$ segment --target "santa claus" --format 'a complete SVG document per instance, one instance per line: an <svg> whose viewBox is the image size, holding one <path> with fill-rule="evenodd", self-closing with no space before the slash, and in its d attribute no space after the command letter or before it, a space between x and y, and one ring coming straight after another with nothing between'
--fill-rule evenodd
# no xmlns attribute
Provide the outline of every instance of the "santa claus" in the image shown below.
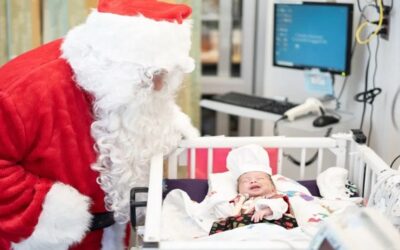
<svg viewBox="0 0 400 250"><path fill-rule="evenodd" d="M127 235L127 223L129 219L129 192L132 187L147 185L149 159L156 153L168 154L183 137L197 136L198 132L174 102L174 96L182 81L183 74L193 71L194 61L189 55L191 22L185 19L192 13L190 7L149 0L100 0L97 9L90 14L85 23L71 30L64 39L54 41L20 56L0 67L0 249L52 249L122 249Z"/></svg>

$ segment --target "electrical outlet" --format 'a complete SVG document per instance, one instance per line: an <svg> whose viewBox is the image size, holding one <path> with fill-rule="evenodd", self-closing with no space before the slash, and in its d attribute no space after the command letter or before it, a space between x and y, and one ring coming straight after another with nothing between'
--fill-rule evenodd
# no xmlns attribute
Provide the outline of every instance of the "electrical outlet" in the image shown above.
<svg viewBox="0 0 400 250"><path fill-rule="evenodd" d="M382 39L389 40L390 22L390 7L388 6L384 6L384 12L383 10L384 15L383 19L382 26L378 34Z"/></svg>

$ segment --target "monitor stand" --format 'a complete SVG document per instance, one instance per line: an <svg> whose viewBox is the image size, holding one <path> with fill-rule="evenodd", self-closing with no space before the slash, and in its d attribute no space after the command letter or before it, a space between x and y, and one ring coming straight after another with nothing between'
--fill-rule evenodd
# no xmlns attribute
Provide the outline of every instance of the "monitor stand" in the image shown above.
<svg viewBox="0 0 400 250"><path fill-rule="evenodd" d="M305 87L307 91L307 92L320 94L323 95L333 95L333 87L334 79L333 75L329 72L322 72L318 69L312 68L314 69L304 70L304 77Z"/></svg>

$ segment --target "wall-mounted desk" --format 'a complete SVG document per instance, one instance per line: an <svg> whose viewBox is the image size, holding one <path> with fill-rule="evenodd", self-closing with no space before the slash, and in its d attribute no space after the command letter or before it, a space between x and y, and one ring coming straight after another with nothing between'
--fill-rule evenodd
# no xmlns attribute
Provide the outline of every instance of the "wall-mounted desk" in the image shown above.
<svg viewBox="0 0 400 250"><path fill-rule="evenodd" d="M236 116L273 122L279 119L281 116L276 114L257 110L229 104L207 99L204 99L199 102L201 107L217 111L223 113ZM354 116L350 113L342 111L335 111L335 113L341 116L340 122L338 123L323 127L314 127L312 124L313 120L318 116L314 115L308 115L299 118L292 122L287 121L285 120L280 122L280 126L291 127L291 128L300 129L311 132L316 131L325 131L327 127L332 127L344 124L351 121ZM327 113L330 113L329 109Z"/></svg>

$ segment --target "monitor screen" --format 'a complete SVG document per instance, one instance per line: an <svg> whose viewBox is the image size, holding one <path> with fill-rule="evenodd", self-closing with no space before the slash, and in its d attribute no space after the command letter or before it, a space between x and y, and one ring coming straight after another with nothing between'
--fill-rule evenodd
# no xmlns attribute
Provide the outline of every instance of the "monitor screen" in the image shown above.
<svg viewBox="0 0 400 250"><path fill-rule="evenodd" d="M315 68L337 74L346 75L350 74L350 66L353 16L353 4L348 4L305 2L299 4L291 3L275 3L274 8L274 38L273 65L278 66L305 69Z"/></svg>

